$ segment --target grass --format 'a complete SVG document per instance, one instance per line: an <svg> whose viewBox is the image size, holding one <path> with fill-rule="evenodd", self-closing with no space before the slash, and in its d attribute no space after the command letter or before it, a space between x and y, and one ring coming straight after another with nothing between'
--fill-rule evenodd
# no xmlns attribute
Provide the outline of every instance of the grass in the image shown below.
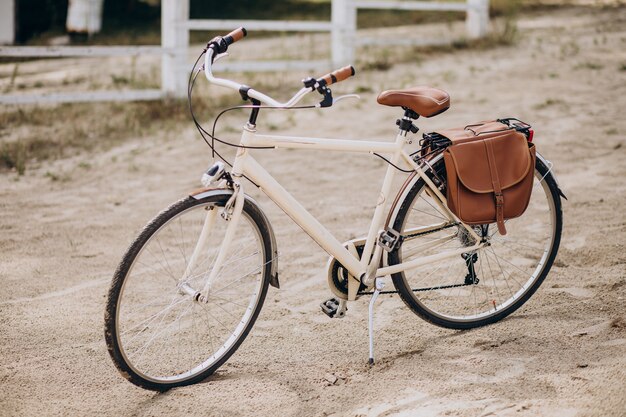
<svg viewBox="0 0 626 417"><path fill-rule="evenodd" d="M501 21L495 20L492 21L492 30L484 37L476 39L460 39L453 41L449 48L453 50L474 49L483 50L503 46L514 46L519 40L519 33L516 20L515 15L510 15L505 17Z"/></svg>
<svg viewBox="0 0 626 417"><path fill-rule="evenodd" d="M548 98L543 102L532 107L537 110L541 110L558 105L562 105L566 104L563 100L557 99Z"/></svg>
<svg viewBox="0 0 626 417"><path fill-rule="evenodd" d="M12 71L8 86L6 87L5 92L7 92L11 90L15 84L15 81L17 77L19 70L19 63L15 63L14 66L13 71Z"/></svg>
<svg viewBox="0 0 626 417"><path fill-rule="evenodd" d="M604 68L605 67L601 64L594 62L585 62L583 63L578 64L573 68L576 70L584 69L593 70L599 70Z"/></svg>
<svg viewBox="0 0 626 417"><path fill-rule="evenodd" d="M393 67L393 62L389 55L383 51L383 53L371 60L363 63L359 65L359 69L365 71L387 71Z"/></svg>
<svg viewBox="0 0 626 417"><path fill-rule="evenodd" d="M359 94L360 93L373 93L373 91L374 91L372 87L367 85L358 85L355 89L355 93Z"/></svg>
<svg viewBox="0 0 626 417"><path fill-rule="evenodd" d="M9 107L0 113L0 170L11 170L23 175L30 164L43 161L76 155L80 152L106 149L121 143L128 138L147 137L159 131L178 131L182 124L189 125L191 121L186 101L165 100L128 103L99 103L87 105L82 103L66 104L50 107ZM231 104L231 100L218 100L209 105L206 101L194 100L194 111L203 117L214 114L216 110ZM13 130L23 130L23 126L28 126L28 130L17 139L7 139ZM83 169L90 169L88 162L78 165ZM59 120L68 120L72 123L59 123ZM55 180L52 174L50 179Z"/></svg>

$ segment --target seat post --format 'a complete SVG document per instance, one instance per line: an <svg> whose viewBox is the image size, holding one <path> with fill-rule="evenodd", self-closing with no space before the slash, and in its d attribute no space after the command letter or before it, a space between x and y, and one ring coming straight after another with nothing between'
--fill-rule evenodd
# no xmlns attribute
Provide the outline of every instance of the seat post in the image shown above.
<svg viewBox="0 0 626 417"><path fill-rule="evenodd" d="M404 115L405 118L409 118L415 120L419 118L419 114L407 107L401 107L405 110Z"/></svg>
<svg viewBox="0 0 626 417"><path fill-rule="evenodd" d="M396 119L396 125L399 127L401 135L406 136L408 132L416 133L420 130L414 123L413 125L413 120L419 119L419 114L412 110L406 107L403 107L404 111L404 116L400 119ZM413 142L409 140L409 143Z"/></svg>

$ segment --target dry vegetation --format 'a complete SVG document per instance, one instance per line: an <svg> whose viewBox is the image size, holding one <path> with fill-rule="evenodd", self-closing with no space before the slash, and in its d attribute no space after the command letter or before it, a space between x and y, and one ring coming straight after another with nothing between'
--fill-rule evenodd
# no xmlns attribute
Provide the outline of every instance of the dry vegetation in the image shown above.
<svg viewBox="0 0 626 417"><path fill-rule="evenodd" d="M100 151L122 143L132 137L146 137L152 135L157 131L175 132L180 123L188 123L189 119L184 103L176 101L157 102L78 104L67 104L51 107L27 107L0 113L0 122L5 136L19 136L0 143L0 160L5 169L14 170L20 175L24 174L28 166L37 166L48 160L72 156L85 151ZM72 123L59 123L60 120L70 120ZM8 131L20 133L9 135Z"/></svg>

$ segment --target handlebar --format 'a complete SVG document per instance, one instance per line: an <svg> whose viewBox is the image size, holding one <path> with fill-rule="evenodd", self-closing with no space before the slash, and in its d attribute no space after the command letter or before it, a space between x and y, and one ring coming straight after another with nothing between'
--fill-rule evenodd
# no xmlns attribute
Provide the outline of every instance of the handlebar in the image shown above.
<svg viewBox="0 0 626 417"><path fill-rule="evenodd" d="M323 80L327 86L344 80L350 77L355 75L355 70L353 66L349 65L342 68L338 69L319 78L317 81L321 84Z"/></svg>
<svg viewBox="0 0 626 417"><path fill-rule="evenodd" d="M282 103L264 94L249 87L230 80L213 77L212 66L215 61L227 55L227 50L230 45L242 39L247 36L247 32L245 28L241 27L234 30L225 36L213 38L207 45L204 66L205 76L210 83L229 88L238 91L245 98L249 98L270 106L287 108L295 105L307 94L317 89L321 92L324 90L330 92L326 87L333 84L344 80L354 75L355 71L354 67L348 66L341 68L323 76L318 79L310 79L304 80L305 86L298 91L293 97L286 102Z"/></svg>
<svg viewBox="0 0 626 417"><path fill-rule="evenodd" d="M239 27L239 28L232 31L227 35L223 37L223 38L227 45L228 46L240 40L244 37L247 36L247 31L244 27Z"/></svg>

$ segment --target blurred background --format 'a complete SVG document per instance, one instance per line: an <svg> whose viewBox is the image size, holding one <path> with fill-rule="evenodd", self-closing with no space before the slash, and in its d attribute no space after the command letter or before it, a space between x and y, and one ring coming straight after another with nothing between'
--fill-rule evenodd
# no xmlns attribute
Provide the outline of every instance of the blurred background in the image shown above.
<svg viewBox="0 0 626 417"><path fill-rule="evenodd" d="M57 37L70 33L76 35L81 33L91 35L85 41L93 44L108 43L160 44L160 28L161 6L159 0L3 0L3 3L15 3L15 18L14 39L17 44L41 44L66 41ZM279 1L263 0L259 1L251 0L228 1L208 0L206 1L190 1L190 19L262 19L285 20L329 20L331 15L331 0L283 0ZM462 20L465 14L461 12L451 12L441 13L422 11L380 10L363 10L358 14L358 28L393 26L400 24L422 23L432 21ZM522 6L550 8L559 3L550 1L492 0L490 4L490 15L495 16L512 13ZM197 39L204 40L204 34L197 34Z"/></svg>

